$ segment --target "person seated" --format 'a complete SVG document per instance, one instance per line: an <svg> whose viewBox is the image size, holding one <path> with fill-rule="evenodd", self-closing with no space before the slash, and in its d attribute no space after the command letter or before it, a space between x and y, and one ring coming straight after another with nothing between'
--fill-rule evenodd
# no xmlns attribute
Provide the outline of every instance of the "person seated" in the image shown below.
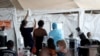
<svg viewBox="0 0 100 56"><path fill-rule="evenodd" d="M54 44L54 40L51 38L50 37L47 41L47 47L43 47L40 52L39 56L57 56L56 49Z"/></svg>
<svg viewBox="0 0 100 56"><path fill-rule="evenodd" d="M90 45L92 45L94 41L91 37L91 32L87 32L87 36L89 41L90 41Z"/></svg>
<svg viewBox="0 0 100 56"><path fill-rule="evenodd" d="M10 39L7 43L7 49L3 50L2 51L2 55L0 55L1 56L17 56L17 54L14 50L13 52L14 42L11 40Z"/></svg>
<svg viewBox="0 0 100 56"><path fill-rule="evenodd" d="M92 39L91 36L91 32L89 32L88 31L87 36L89 40L91 45L100 45L100 41L96 39Z"/></svg>
<svg viewBox="0 0 100 56"><path fill-rule="evenodd" d="M66 44L64 40L59 40L58 42L57 40L57 45L58 49L57 47L57 52L58 56L66 56L67 55L67 51Z"/></svg>

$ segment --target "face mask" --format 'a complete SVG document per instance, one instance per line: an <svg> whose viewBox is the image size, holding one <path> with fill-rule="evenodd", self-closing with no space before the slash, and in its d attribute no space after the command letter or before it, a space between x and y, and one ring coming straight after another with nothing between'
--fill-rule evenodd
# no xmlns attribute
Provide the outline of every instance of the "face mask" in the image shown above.
<svg viewBox="0 0 100 56"><path fill-rule="evenodd" d="M56 47L56 50L59 51L61 49L58 47Z"/></svg>

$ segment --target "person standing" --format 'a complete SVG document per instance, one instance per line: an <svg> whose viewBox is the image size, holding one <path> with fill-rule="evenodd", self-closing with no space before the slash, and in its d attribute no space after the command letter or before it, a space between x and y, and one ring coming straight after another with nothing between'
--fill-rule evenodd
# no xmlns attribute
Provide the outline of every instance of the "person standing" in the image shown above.
<svg viewBox="0 0 100 56"><path fill-rule="evenodd" d="M90 43L88 39L86 37L83 32L82 33L79 27L76 28L76 29L78 33L79 38L80 36L81 41L80 42L80 46L85 46L90 45ZM79 47L79 54L78 52L79 56L89 56L89 48L83 48Z"/></svg>
<svg viewBox="0 0 100 56"><path fill-rule="evenodd" d="M34 26L29 28L30 27L26 27L26 26L28 22L27 23L27 18L29 14L29 11L27 11L27 13L24 19L25 20L22 20L20 27L20 31L24 40L24 46L25 48L29 46L30 48L30 52L32 50L34 42L33 39L31 32L33 31L36 26L36 22L34 18L34 24L35 22Z"/></svg>
<svg viewBox="0 0 100 56"><path fill-rule="evenodd" d="M35 43L36 49L36 55L39 56L39 50L42 49L42 44L44 36L47 36L47 33L45 29L43 29L44 23L44 21L43 20L39 20L38 23L38 28L35 29L33 33Z"/></svg>
<svg viewBox="0 0 100 56"><path fill-rule="evenodd" d="M58 23L54 23L53 22L52 27L53 30L49 32L49 36L53 38L54 40L55 46L58 46L56 44L58 40L60 40L64 39L64 35L62 31L63 30L58 29L57 24Z"/></svg>

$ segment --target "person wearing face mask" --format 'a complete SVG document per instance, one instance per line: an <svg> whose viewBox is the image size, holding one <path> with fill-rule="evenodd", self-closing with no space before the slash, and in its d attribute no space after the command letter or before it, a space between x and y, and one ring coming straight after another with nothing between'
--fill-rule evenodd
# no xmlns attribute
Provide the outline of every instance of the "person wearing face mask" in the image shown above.
<svg viewBox="0 0 100 56"><path fill-rule="evenodd" d="M39 56L57 56L56 49L54 44L54 40L51 38L50 37L47 41L47 47L43 47L40 52Z"/></svg>
<svg viewBox="0 0 100 56"><path fill-rule="evenodd" d="M60 40L58 41L57 42L57 55L60 56L66 56L67 54L67 49L66 44L64 40Z"/></svg>

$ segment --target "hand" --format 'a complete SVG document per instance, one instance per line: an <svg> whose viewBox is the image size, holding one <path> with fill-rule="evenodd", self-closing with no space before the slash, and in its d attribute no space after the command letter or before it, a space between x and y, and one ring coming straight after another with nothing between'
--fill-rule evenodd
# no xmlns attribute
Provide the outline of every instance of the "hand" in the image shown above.
<svg viewBox="0 0 100 56"><path fill-rule="evenodd" d="M29 15L29 10L27 10L27 13L24 19L25 21Z"/></svg>
<svg viewBox="0 0 100 56"><path fill-rule="evenodd" d="M73 33L72 32L69 36L69 37L73 37Z"/></svg>
<svg viewBox="0 0 100 56"><path fill-rule="evenodd" d="M36 19L34 19L34 23L36 23Z"/></svg>

